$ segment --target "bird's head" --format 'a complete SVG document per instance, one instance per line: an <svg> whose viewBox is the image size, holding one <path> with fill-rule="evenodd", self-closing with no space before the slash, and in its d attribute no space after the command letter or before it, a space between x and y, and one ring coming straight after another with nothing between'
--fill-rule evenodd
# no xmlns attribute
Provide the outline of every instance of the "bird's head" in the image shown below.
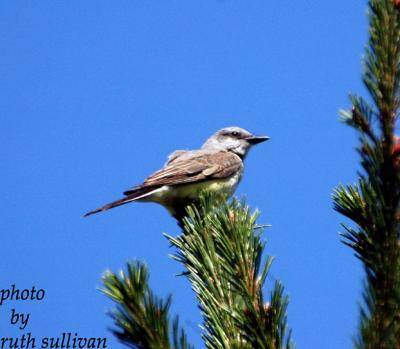
<svg viewBox="0 0 400 349"><path fill-rule="evenodd" d="M222 150L231 151L235 153L241 157L245 157L250 148L254 145L265 141L271 138L264 136L257 136L242 128L238 127L227 127L218 131L214 134L206 141L202 147L202 149Z"/></svg>

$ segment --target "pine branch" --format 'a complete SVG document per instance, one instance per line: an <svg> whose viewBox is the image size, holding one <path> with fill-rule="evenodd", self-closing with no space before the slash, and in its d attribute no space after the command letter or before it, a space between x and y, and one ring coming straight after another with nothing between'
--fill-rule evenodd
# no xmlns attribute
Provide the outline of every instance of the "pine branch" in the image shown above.
<svg viewBox="0 0 400 349"><path fill-rule="evenodd" d="M174 318L172 329L170 325L170 319L168 314L171 303L171 299L170 295L165 302L154 295L148 285L148 274L147 267L140 262L127 263L127 274L121 271L119 277L113 273L109 271L104 274L102 279L105 288L101 291L118 304L117 308L111 314L117 328L113 330L114 335L122 342L132 349L192 349L193 347L188 344L185 332L179 328L178 316ZM170 334L172 331L172 343L170 343Z"/></svg>
<svg viewBox="0 0 400 349"><path fill-rule="evenodd" d="M364 73L364 81L373 102L372 106L359 97L351 97L353 111L342 113L345 122L356 129L360 138L359 152L363 171L359 175L359 179L356 185L338 187L334 194L334 208L357 224L357 228L345 227L343 235L344 243L352 248L363 263L366 274L366 279L363 296L364 303L360 311L360 331L355 343L356 348L385 349L400 348L400 252L399 241L400 237L399 212L400 184L400 149L398 139L394 134L399 107L400 57L400 14L396 1L382 0L371 0L369 4L370 36L369 45L366 51Z"/></svg>
<svg viewBox="0 0 400 349"><path fill-rule="evenodd" d="M260 236L260 227L255 225L258 213L250 213L249 208L235 200L228 204L223 198L205 194L199 205L189 207L187 216L183 222L184 231L179 237L166 236L177 251L173 258L183 264L199 301L204 320L204 331L203 335L207 348L213 349L252 348L291 348L290 334L287 334L286 317L287 297L283 295L283 288L280 283L276 283L269 303L265 303L262 289L272 262L271 256L262 264L262 254L264 246Z"/></svg>

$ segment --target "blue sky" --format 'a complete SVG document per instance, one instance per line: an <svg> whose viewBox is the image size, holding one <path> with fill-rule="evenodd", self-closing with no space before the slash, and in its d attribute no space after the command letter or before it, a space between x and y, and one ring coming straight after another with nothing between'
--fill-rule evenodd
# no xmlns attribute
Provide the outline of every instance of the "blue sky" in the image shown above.
<svg viewBox="0 0 400 349"><path fill-rule="evenodd" d="M251 207L261 209L260 223L273 224L264 236L267 241L266 254L275 256L270 282L281 279L290 298L288 321L298 348L349 348L358 323L357 302L361 300L362 269L350 250L340 243L339 231L342 218L332 210L331 194L337 184L355 182L358 160L355 152L356 138L353 132L338 121L338 110L349 106L347 95L351 92L365 93L361 82L361 59L367 38L366 3L361 1L247 1L241 0L165 1L104 0L34 1L5 0L0 2L0 69L1 165L2 199L0 203L2 240L0 273L2 289L14 284L21 289L34 286L47 290L42 302L14 302L0 306L0 334L14 337L22 332L8 324L10 308L32 314L27 330L37 336L57 336L62 332L77 332L83 336L108 336L111 349L123 348L106 329L113 324L106 314L113 306L98 290L101 274L108 268L117 271L129 260L137 258L146 262L151 270L151 285L159 295L174 294L172 313L179 313L191 340L198 349L202 347L199 325L201 320L190 285L184 278L174 276L183 269L167 257L172 251L162 233L177 234L178 228L162 207L150 204L132 204L84 220L82 213L121 196L122 191L139 182L163 164L168 154L175 149L191 149L199 147L209 135L224 126L237 125L273 139L254 148L246 160L246 172L237 192L238 197L245 196Z"/></svg>

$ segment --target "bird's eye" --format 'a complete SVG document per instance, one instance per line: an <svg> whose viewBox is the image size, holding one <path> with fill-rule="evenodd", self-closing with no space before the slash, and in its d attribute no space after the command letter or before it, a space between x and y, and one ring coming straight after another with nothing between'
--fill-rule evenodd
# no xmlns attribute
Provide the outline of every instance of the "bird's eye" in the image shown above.
<svg viewBox="0 0 400 349"><path fill-rule="evenodd" d="M230 134L233 136L237 136L240 134L236 131L234 131Z"/></svg>

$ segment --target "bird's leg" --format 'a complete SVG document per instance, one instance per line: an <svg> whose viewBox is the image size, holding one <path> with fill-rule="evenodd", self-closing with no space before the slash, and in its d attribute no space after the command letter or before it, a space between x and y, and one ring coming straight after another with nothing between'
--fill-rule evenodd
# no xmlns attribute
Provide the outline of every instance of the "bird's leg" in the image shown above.
<svg viewBox="0 0 400 349"><path fill-rule="evenodd" d="M183 230L184 228L184 218L188 216L187 210L188 206L193 205L191 204L196 204L196 200L190 200L187 199L183 200L178 200L180 201L175 200L174 203L173 207L171 207L170 211L172 215L177 221L179 227Z"/></svg>

